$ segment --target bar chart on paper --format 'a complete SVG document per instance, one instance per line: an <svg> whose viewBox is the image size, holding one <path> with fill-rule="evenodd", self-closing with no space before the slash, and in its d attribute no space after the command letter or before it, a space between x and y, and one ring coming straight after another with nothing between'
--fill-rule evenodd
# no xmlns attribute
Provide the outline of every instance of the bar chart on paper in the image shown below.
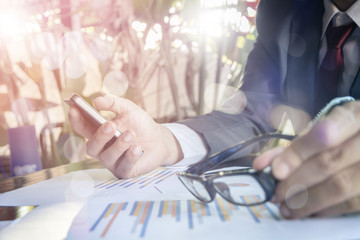
<svg viewBox="0 0 360 240"><path fill-rule="evenodd" d="M94 192L90 199L110 202L124 200L128 201L135 200L146 200L144 199L159 200L169 197L173 199L181 198L181 194L188 199L189 194L179 181L177 175L180 170L168 169L157 169L145 175L128 179L119 179L115 178L96 183L94 187Z"/></svg>
<svg viewBox="0 0 360 240"><path fill-rule="evenodd" d="M145 175L129 179L117 179L113 178L96 182L94 186L94 192L88 199L86 204L74 219L68 232L67 239L170 239L174 240L181 239L203 239L210 240L242 238L240 239L266 239L270 238L283 240L294 239L357 239L360 235L358 228L353 228L360 222L360 216L346 217L327 219L305 219L286 221L280 217L278 206L271 203L248 207L234 205L219 197L210 203L204 204L196 200L179 181L176 175L179 170L173 169L158 169ZM254 195L241 196L243 202L251 203L255 201L258 196ZM248 186L245 182L240 187Z"/></svg>
<svg viewBox="0 0 360 240"><path fill-rule="evenodd" d="M177 233L200 234L204 229L221 224L230 226L236 223L236 219L241 219L253 224L260 224L263 218L270 218L275 221L279 221L278 210L275 205L266 204L252 207L239 207L219 198L209 204L203 204L195 200L175 200L153 201L142 201L113 203L101 205L97 204L88 204L79 214L75 220L69 232L69 239L79 239L86 236L88 238L112 238L121 236L127 239L141 238L145 239L149 238L152 239L157 238L159 234L171 229L172 234ZM257 196L249 196L246 201L251 201L251 198Z"/></svg>
<svg viewBox="0 0 360 240"><path fill-rule="evenodd" d="M105 189L122 188L124 189L132 187L140 189L144 188L150 185L154 185L158 184L179 172L175 170L158 170L149 173L142 176L129 179L115 179L102 182L96 185L95 188L100 189Z"/></svg>

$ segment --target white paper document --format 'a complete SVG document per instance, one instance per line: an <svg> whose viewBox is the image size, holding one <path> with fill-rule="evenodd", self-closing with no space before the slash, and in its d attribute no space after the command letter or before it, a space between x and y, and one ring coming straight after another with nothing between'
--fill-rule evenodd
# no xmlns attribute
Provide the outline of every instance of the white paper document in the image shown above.
<svg viewBox="0 0 360 240"><path fill-rule="evenodd" d="M203 204L196 200L180 182L176 176L177 170L161 169L140 177L126 180L117 180L113 179L97 183L94 187L94 191L86 204L74 220L68 234L68 239L192 239L258 239L270 238L275 239L334 239L355 238L360 236L360 230L354 227L360 222L360 216L323 219L285 220L280 217L278 206L271 203L252 207L242 207L231 204L219 197L209 204ZM243 199L251 203L253 196L248 196Z"/></svg>
<svg viewBox="0 0 360 240"><path fill-rule="evenodd" d="M0 205L37 205L66 202L71 201L102 201L109 202L113 201L150 200L177 199L190 199L192 196L183 186L178 179L176 173L179 172L179 168L170 169L161 168L139 177L130 179L119 179L115 177L106 169L99 169L85 170L73 172L29 186L2 194L0 194Z"/></svg>
<svg viewBox="0 0 360 240"><path fill-rule="evenodd" d="M218 196L214 201L208 204L203 204L196 200L181 183L177 176L179 169L171 169L161 168L142 176L130 179L118 179L105 169L98 169L77 171L10 192L0 194L0 205L40 205L13 226L4 229L0 236L18 236L12 239L19 239L19 233L27 232L26 239L45 239L51 235L50 230L54 228L54 222L49 221L50 213L53 220L60 219L65 223L61 229L66 233L54 232L50 239L115 239L238 239L360 239L360 228L357 227L360 221L360 215L322 219L315 219L285 220L281 218L277 205L270 203L252 207L242 207L231 204ZM47 228L46 235L41 238L41 231ZM244 201L252 201L252 196L248 196ZM29 234L28 229L33 229Z"/></svg>
<svg viewBox="0 0 360 240"><path fill-rule="evenodd" d="M76 217L70 229L67 239L195 239L285 239L354 239L360 237L360 231L358 227L360 216L325 219L285 220L280 217L278 209L276 205L269 203L263 205L251 207L239 207L219 198L208 204L203 204L193 199L185 200L139 201L108 203L88 202Z"/></svg>

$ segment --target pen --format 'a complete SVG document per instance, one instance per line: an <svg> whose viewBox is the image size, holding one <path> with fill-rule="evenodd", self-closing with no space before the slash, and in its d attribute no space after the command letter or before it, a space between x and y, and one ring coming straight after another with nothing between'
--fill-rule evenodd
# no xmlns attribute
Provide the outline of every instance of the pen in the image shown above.
<svg viewBox="0 0 360 240"><path fill-rule="evenodd" d="M331 112L333 108L337 106L342 105L348 102L355 101L355 100L353 97L349 96L345 96L343 97L339 97L335 98L329 102L326 106L321 109L308 126L309 127L313 126L317 121L326 116ZM278 181L273 175L272 172L272 166L270 165L263 169L262 172L270 177L269 180L270 178L273 182L271 184L277 185Z"/></svg>
<svg viewBox="0 0 360 240"><path fill-rule="evenodd" d="M341 105L348 102L355 101L355 100L353 97L349 96L345 96L343 97L339 97L335 98L328 103L325 107L321 109L317 115L313 118L312 123L313 124L330 113L334 107Z"/></svg>

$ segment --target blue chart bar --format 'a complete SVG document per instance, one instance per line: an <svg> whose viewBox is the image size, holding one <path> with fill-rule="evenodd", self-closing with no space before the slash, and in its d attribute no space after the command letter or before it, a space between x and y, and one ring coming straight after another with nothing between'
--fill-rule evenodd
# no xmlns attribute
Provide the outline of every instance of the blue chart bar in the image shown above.
<svg viewBox="0 0 360 240"><path fill-rule="evenodd" d="M192 210L191 201L187 201L188 220L189 229L193 229L193 225Z"/></svg>
<svg viewBox="0 0 360 240"><path fill-rule="evenodd" d="M260 218L261 218L263 213L269 213L272 217L274 219L279 222L280 218L269 206L268 203L266 203L264 204L255 206L247 207L248 210L252 217L254 218L255 222L260 223ZM259 196L241 196L242 201L247 203L251 203L256 201Z"/></svg>
<svg viewBox="0 0 360 240"><path fill-rule="evenodd" d="M178 222L181 220L180 215L181 217L180 213L180 209L181 211L180 206L180 200L177 200L176 209L176 221Z"/></svg>
<svg viewBox="0 0 360 240"><path fill-rule="evenodd" d="M106 213L111 206L111 204L109 204L105 209L103 212L94 224L90 229L90 231L92 231L96 228L99 223L104 217Z"/></svg>
<svg viewBox="0 0 360 240"><path fill-rule="evenodd" d="M164 201L161 201L160 204L159 210L158 217L161 217L163 213L164 205Z"/></svg>
<svg viewBox="0 0 360 240"><path fill-rule="evenodd" d="M98 226L105 218L107 221L106 227L101 231L101 237L105 237L110 228L120 212L121 211L125 210L128 204L127 202L124 202L119 204L112 203L114 204L108 204L102 213L99 217L95 222L93 226L90 228L90 232L96 231Z"/></svg>
<svg viewBox="0 0 360 240"><path fill-rule="evenodd" d="M195 200L145 201L114 203L106 205L95 219L88 231L93 233L98 237L106 237L111 232L111 228L117 230L122 228L120 223L125 221L126 225L131 224L131 228L124 228L133 236L144 238L148 232L149 225L164 224L163 219L169 224L179 224L189 230L194 230L207 222L209 218L215 219L220 223L224 223L230 221L235 217L247 215L246 212L248 211L254 220L254 223L260 223L262 218L266 215L266 217L271 219L280 220L279 216L276 214L277 209L274 205L270 206L266 204L252 207L242 207L236 206L220 198L209 204L203 204ZM245 196L242 201L251 201L251 197ZM173 222L169 221L169 219L173 219Z"/></svg>

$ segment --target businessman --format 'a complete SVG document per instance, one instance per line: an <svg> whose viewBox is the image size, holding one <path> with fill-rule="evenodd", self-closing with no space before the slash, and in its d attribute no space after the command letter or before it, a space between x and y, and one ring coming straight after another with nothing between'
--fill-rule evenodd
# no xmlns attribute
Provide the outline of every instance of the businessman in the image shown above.
<svg viewBox="0 0 360 240"><path fill-rule="evenodd" d="M258 38L248 59L242 86L240 90L246 95L246 108L240 114L232 114L216 111L180 122L166 125L157 124L148 114L127 99L106 96L95 99L94 104L97 109L113 111L117 116L97 129L92 128L75 107L70 108L69 118L74 130L89 139L87 143L88 154L98 159L118 177L132 177L152 170L160 165L189 164L185 159L201 158L224 149L242 140L267 132L271 132L275 130L268 120L271 112L278 106L285 106L305 112L312 118L331 99L337 96L350 95L357 99L360 97L360 2L355 0L261 0L258 7L257 17ZM257 158L252 165L259 170L271 164L273 168L273 174L279 181L273 201L279 203L281 214L287 218L335 215L360 211L360 120L360 102L354 101L337 107L326 117L309 128L299 127L300 134L288 147L274 149ZM115 143L107 148L103 147L112 137L116 128L125 131ZM288 207L304 198L308 199L302 205L295 208ZM288 115L298 117L291 110ZM295 186L300 186L294 191L288 191Z"/></svg>

